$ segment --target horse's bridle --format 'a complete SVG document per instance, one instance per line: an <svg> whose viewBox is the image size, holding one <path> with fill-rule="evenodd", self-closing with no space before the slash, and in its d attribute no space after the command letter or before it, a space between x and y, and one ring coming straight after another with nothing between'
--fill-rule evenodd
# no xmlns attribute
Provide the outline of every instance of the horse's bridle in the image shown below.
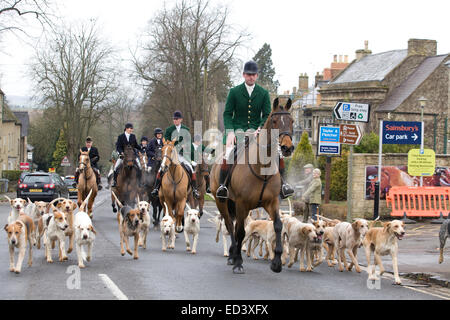
<svg viewBox="0 0 450 320"><path fill-rule="evenodd" d="M289 131L283 131L279 133L278 139L282 138L286 136L287 136L292 140L293 133ZM270 118L272 121L272 117L275 115L287 115L291 116L291 113L287 111L277 111L279 112L274 112L270 114ZM265 145L266 148L270 147L272 145L271 142ZM271 127L273 126L272 125L270 121L270 128L267 129L275 129ZM259 143L257 142L258 147L260 147ZM279 145L279 142L278 143Z"/></svg>

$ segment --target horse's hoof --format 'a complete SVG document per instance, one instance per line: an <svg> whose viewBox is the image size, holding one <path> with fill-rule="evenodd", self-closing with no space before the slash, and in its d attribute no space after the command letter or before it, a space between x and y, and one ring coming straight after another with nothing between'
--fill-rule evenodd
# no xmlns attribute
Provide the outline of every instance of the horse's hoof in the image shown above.
<svg viewBox="0 0 450 320"><path fill-rule="evenodd" d="M113 212L116 213L117 213L117 209L115 208L113 208Z"/></svg>
<svg viewBox="0 0 450 320"><path fill-rule="evenodd" d="M241 265L236 265L238 266L234 266L233 269L233 273L236 274L245 274L245 271L243 266Z"/></svg>
<svg viewBox="0 0 450 320"><path fill-rule="evenodd" d="M276 273L280 273L282 270L282 268L281 261L272 261L271 266L271 270Z"/></svg>

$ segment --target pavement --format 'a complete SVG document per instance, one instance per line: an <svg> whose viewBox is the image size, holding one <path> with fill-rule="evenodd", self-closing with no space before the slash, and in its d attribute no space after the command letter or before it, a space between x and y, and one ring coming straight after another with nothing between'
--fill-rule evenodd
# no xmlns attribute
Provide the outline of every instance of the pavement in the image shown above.
<svg viewBox="0 0 450 320"><path fill-rule="evenodd" d="M70 300L74 299L103 300L116 299L189 300L254 300L258 299L273 300L332 300L336 299L355 300L409 300L450 299L450 289L433 283L422 286L420 282L402 276L403 286L395 286L391 275L387 273L380 281L380 290L374 290L368 287L366 272L338 272L336 268L330 268L324 263L309 273L298 272L298 262L291 268L284 267L280 274L270 272L270 262L262 259L254 260L243 255L246 275L234 275L223 256L222 241L215 242L215 227L206 219L217 210L213 202L206 203L206 212L201 221L201 228L198 247L196 256L186 252L183 233L177 235L176 248L162 253L159 230L150 229L147 250L139 249L139 260L134 260L128 255L121 257L117 222L111 209L109 191L103 189L97 197L94 210L94 225L97 231L93 261L86 263L86 269L77 270L75 252L69 254L69 261L49 264L45 261L42 250L33 250L33 267L24 266L20 275L8 272L8 250L6 241L0 238L0 277L0 295L0 299L29 299ZM399 244L399 270L404 276L416 272L448 277L450 262L449 249L445 250L445 263L438 265L437 237L439 225L420 224L407 225L407 235ZM9 210L8 204L4 202L0 204L0 221L6 221ZM362 247L358 253L360 265L366 264ZM388 272L391 267L389 257L382 258ZM77 271L81 276L78 287L76 279ZM54 249L53 258L58 253Z"/></svg>

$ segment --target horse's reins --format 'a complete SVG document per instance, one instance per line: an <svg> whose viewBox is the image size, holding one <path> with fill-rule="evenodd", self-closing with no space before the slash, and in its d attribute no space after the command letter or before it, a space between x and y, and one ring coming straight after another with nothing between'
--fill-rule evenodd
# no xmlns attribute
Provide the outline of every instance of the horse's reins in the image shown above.
<svg viewBox="0 0 450 320"><path fill-rule="evenodd" d="M266 188L269 181L274 175L264 175L264 178L257 174L253 169L250 163L248 163L249 168L253 175L263 182L263 186L259 197L257 207L261 207L262 203L262 199L265 189ZM275 112L271 113L270 118L271 120L274 115L291 115L290 112L286 111L278 111L280 112ZM292 133L289 131L283 131L279 133L279 138L281 137L288 136L292 139ZM269 144L266 144L265 148L267 148L271 147L272 143L267 143ZM256 143L258 147L264 147L259 145L259 143L257 138ZM271 124L268 129L272 129Z"/></svg>

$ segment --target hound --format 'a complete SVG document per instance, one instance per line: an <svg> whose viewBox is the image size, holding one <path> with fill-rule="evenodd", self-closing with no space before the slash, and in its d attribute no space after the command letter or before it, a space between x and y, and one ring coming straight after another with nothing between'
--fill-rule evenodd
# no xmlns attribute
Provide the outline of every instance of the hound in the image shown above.
<svg viewBox="0 0 450 320"><path fill-rule="evenodd" d="M39 250L41 246L41 238L43 234L44 230L43 220L42 219L43 215L47 212L47 208L49 207L49 203L42 201L38 201L32 202L28 197L28 204L25 209L25 213L32 218L35 226L35 242Z"/></svg>
<svg viewBox="0 0 450 320"><path fill-rule="evenodd" d="M222 234L222 238L224 254L223 253L224 257L228 257L229 255L227 244L227 236L229 236L228 230L227 229L223 218L222 218L220 213L218 212L214 218L209 218L208 221L214 224L216 228L216 243L220 242L219 241L219 236L221 232Z"/></svg>
<svg viewBox="0 0 450 320"><path fill-rule="evenodd" d="M76 247L76 251L78 260L78 268L85 268L84 261L91 261L92 257L92 250L96 234L96 232L92 224L92 221L89 215L86 211L86 207L90 198L92 189L89 194L80 207L80 209L74 218L73 225L73 234ZM87 256L84 250L84 246L87 246L88 250Z"/></svg>
<svg viewBox="0 0 450 320"><path fill-rule="evenodd" d="M352 269L354 265L356 272L360 273L361 271L357 259L357 249L362 246L363 241L364 237L368 230L368 224L367 220L363 219L356 219L356 221L351 224L347 222L342 222L338 224L334 227L333 234L334 239L335 243L335 247L337 251L338 263L339 271L343 272L342 261L343 259L344 267L349 271L353 270ZM348 266L347 261L345 255L345 249L353 262Z"/></svg>
<svg viewBox="0 0 450 320"><path fill-rule="evenodd" d="M31 218L25 214L20 214L17 220L4 226L4 229L7 234L9 248L10 262L10 266L9 270L18 274L21 272L21 268L25 253L28 240L29 249L28 266L32 267L32 247L34 244L34 240L32 236L34 232L34 224ZM14 267L14 260L15 248L19 248L18 260L16 265Z"/></svg>
<svg viewBox="0 0 450 320"><path fill-rule="evenodd" d="M295 261L296 249L300 249L300 265L299 269L301 272L308 271L308 272L312 271L311 247L310 244L318 241L316 230L313 224L300 222L297 218L291 217L284 222L282 233L282 238L286 237L288 242L289 252L289 262L288 267L291 268ZM307 267L306 270L303 265L304 259L306 253ZM283 260L286 261L287 252L282 254L286 255Z"/></svg>
<svg viewBox="0 0 450 320"><path fill-rule="evenodd" d="M139 241L139 246L141 246L145 249L146 249L148 230L149 232L150 221L150 217L149 212L150 204L146 201L139 201L139 195L138 197L138 208L140 211L139 217L141 222L140 234Z"/></svg>
<svg viewBox="0 0 450 320"><path fill-rule="evenodd" d="M46 213L43 217L44 225L44 233L45 255L46 259L48 263L53 263L51 251L52 245L55 241L59 241L59 260L60 262L68 260L65 249L65 231L69 226L65 217L64 213L59 211L52 203L53 214Z"/></svg>
<svg viewBox="0 0 450 320"><path fill-rule="evenodd" d="M184 219L184 233L186 245L186 251L190 251L194 254L196 254L197 242L200 229L200 212L196 209L192 209L186 204L188 208L187 214ZM192 235L193 239L192 252L191 250L189 235Z"/></svg>
<svg viewBox="0 0 450 320"><path fill-rule="evenodd" d="M62 198L61 197L62 201L58 202L56 206L60 211L64 213L69 226L65 231L65 235L69 237L69 247L67 251L68 254L72 252L74 243L74 210L78 207L76 203L74 201L67 199ZM93 190L88 194L90 195L92 191Z"/></svg>
<svg viewBox="0 0 450 320"><path fill-rule="evenodd" d="M243 243L250 239L252 237L257 236L266 243L269 259L273 260L274 256L273 247L275 240L275 234L273 225L273 221L265 220L254 220L249 222L245 229L245 236L242 242ZM251 243L249 243L248 248L248 256L252 250ZM253 250L259 244L256 241L256 246L253 247ZM257 259L254 253L252 258Z"/></svg>
<svg viewBox="0 0 450 320"><path fill-rule="evenodd" d="M11 209L10 213L8 217L8 224L10 224L17 220L19 218L20 212L24 210L27 203L26 200L19 198L11 199L7 196L5 194L5 196L8 200L10 203Z"/></svg>
<svg viewBox="0 0 450 320"><path fill-rule="evenodd" d="M370 228L366 234L363 241L368 265L367 269L369 276L369 280L377 280L375 272L375 267L378 263L380 270L380 275L382 275L385 271L382 263L381 256L390 254L392 259L392 264L394 272L394 283L400 285L401 283L398 272L398 264L397 260L398 248L398 240L402 240L403 236L405 235L404 224L402 221L394 220L393 221L384 223L384 227L380 227ZM372 269L370 261L372 251L374 254L374 265Z"/></svg>
<svg viewBox="0 0 450 320"><path fill-rule="evenodd" d="M160 224L161 233L162 247L162 251L166 251L167 247L169 249L174 249L175 247L175 222L168 210L167 205L164 201L165 210L165 214ZM168 238L168 246L166 243L166 235Z"/></svg>
<svg viewBox="0 0 450 320"><path fill-rule="evenodd" d="M126 205L124 206L118 199L113 190L112 193L118 206L120 210L117 214L117 221L118 221L120 237L121 255L124 256L125 252L123 244L125 242L127 254L133 255L133 259L138 259L139 236L140 232L141 225L139 217L140 213L140 209L133 209ZM134 252L130 251L128 240L129 237L134 237Z"/></svg>

